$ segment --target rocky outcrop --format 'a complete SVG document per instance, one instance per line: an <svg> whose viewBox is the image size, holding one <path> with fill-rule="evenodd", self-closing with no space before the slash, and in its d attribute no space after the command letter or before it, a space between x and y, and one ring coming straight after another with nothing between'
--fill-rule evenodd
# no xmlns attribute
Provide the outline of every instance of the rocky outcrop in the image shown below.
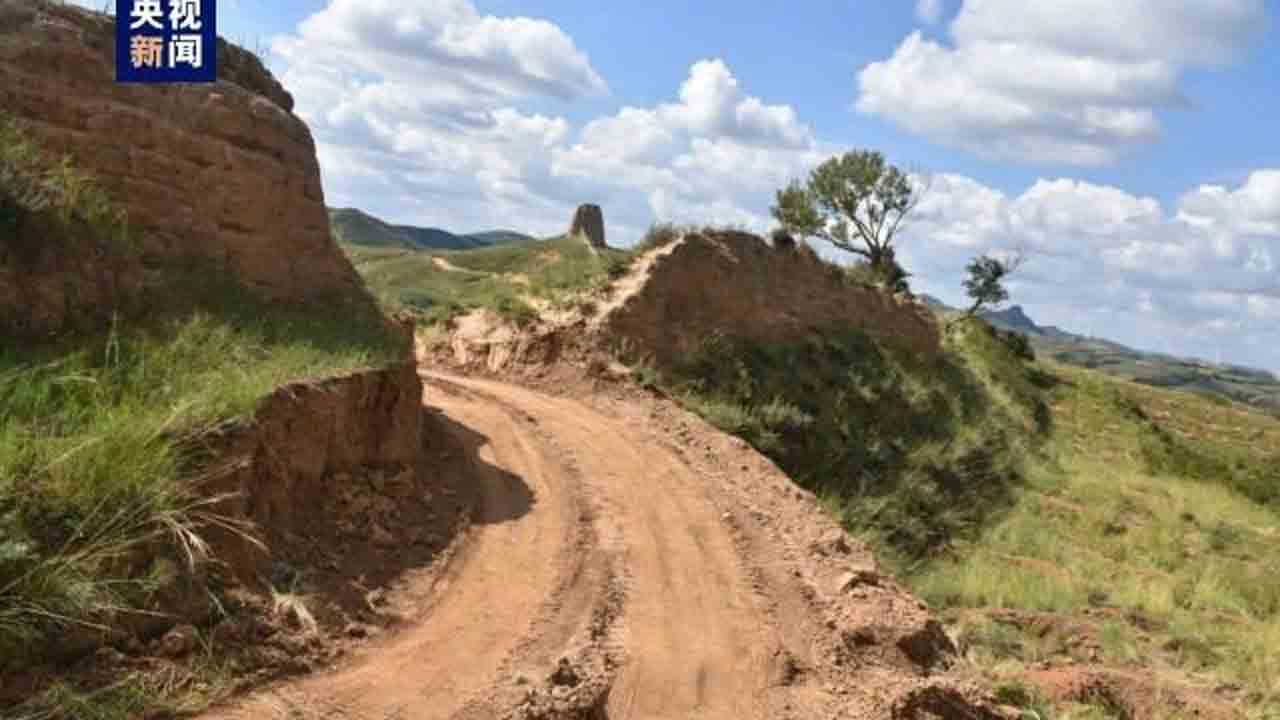
<svg viewBox="0 0 1280 720"><path fill-rule="evenodd" d="M127 211L131 239L142 270L130 287L152 280L156 266L176 266L233 277L261 296L273 300L306 301L364 296L357 275L330 237L313 137L304 122L292 113L293 99L253 55L224 42L219 43L219 82L212 84L134 85L115 83L113 18L48 0L0 0L0 110L53 157L70 157L77 168L95 177L107 194ZM56 291L57 277L42 286L52 295L41 300L52 315L75 313L71 302ZM113 295L117 291L97 292L94 273L75 278L88 297ZM65 276L71 273L57 264L42 271Z"/></svg>
<svg viewBox="0 0 1280 720"><path fill-rule="evenodd" d="M605 236L604 220L601 208L594 204L583 204L577 208L571 222L568 235L582 237L589 247L601 249L607 247Z"/></svg>
<svg viewBox="0 0 1280 720"><path fill-rule="evenodd" d="M931 314L920 305L852 282L840 267L824 262L814 254L787 248L773 249L759 236L736 232L690 233L675 245L658 251L638 288L603 319L605 334L662 367L694 358L710 338L727 337L763 342L792 341L835 327L856 327L892 347L930 356L940 351L940 335Z"/></svg>

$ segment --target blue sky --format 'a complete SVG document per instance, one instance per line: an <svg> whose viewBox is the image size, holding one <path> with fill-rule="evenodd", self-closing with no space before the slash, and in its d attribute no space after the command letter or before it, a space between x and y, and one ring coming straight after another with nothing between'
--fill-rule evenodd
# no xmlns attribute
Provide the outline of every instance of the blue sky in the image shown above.
<svg viewBox="0 0 1280 720"><path fill-rule="evenodd" d="M833 154L855 147L873 147L916 174L928 191L900 245L916 288L958 303L963 264L975 254L1021 248L1032 258L1014 285L1014 297L1035 319L1145 347L1280 369L1280 140L1273 128L1280 111L1280 0L960 0L600 3L576 0L220 0L220 32L266 52L268 63L297 98L297 112L314 130L330 204L356 206L392 220L466 231L502 227L549 234L561 230L578 202L602 203L612 243L629 245L654 221L733 223L765 231L772 190Z"/></svg>
<svg viewBox="0 0 1280 720"><path fill-rule="evenodd" d="M887 57L908 33L921 28L931 37L946 38L946 21L959 10L960 1L942 2L945 14L933 25L921 23L912 2L833 1L808 3L768 2L641 3L613 4L572 0L532 2L497 0L474 3L481 12L504 16L527 16L551 19L575 40L610 84L609 96L578 101L542 101L525 105L582 122L626 104L648 106L669 98L697 59L721 57L754 94L791 104L819 135L836 143L879 148L902 164L969 175L1011 192L1063 166L1025 166L989 162L927 143L853 110L854 75L868 64ZM1195 183L1234 181L1261 164L1280 168L1280 141L1273 129L1280 103L1280 36L1269 31L1243 53L1243 60L1227 68L1188 71L1181 85L1195 107L1162 115L1165 133L1160 145L1137 151L1127 162L1108 167L1073 170L1072 177L1128 188L1169 202ZM294 30L300 21L328 5L326 1L221 0L222 34L251 46ZM1280 2L1266 2L1268 24L1274 24Z"/></svg>

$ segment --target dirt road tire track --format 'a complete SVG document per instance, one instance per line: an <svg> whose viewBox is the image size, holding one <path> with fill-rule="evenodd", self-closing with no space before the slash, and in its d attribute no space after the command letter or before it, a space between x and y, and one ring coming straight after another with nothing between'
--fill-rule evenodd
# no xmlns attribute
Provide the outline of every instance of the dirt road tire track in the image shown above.
<svg viewBox="0 0 1280 720"><path fill-rule="evenodd" d="M943 675L947 642L921 603L877 569L868 549L844 535L809 493L799 489L767 459L666 401L617 390L563 396L492 380L424 370L427 404L447 416L454 434L470 443L472 482L480 484L476 523L461 539L456 562L426 595L429 599L404 632L372 646L344 667L262 692L209 717L216 719L289 718L475 720L645 720L689 718L700 720L924 718L921 708L958 720L997 717L979 708L980 697Z"/></svg>
<svg viewBox="0 0 1280 720"><path fill-rule="evenodd" d="M370 648L346 667L258 693L240 703L207 716L212 719L325 718L360 720L452 718L461 714L481 718L498 699L491 695L510 671L509 660L517 648L535 643L537 637L555 633L540 611L566 594L561 586L567 581L588 578L582 565L591 548L578 523L580 493L574 486L576 473L540 452L533 434L521 427L522 421L489 402L455 394L437 386L432 403L462 427L482 431L484 439L469 473L480 486L477 512L459 554L444 577L438 578L422 618L408 630Z"/></svg>
<svg viewBox="0 0 1280 720"><path fill-rule="evenodd" d="M613 684L606 711L610 720L662 718L762 718L770 683L770 664L781 642L765 610L767 599L757 593L716 508L707 500L705 483L669 449L647 441L647 436L572 400L551 397L503 383L434 374L429 379L446 380L487 396L491 401L538 418L538 424L571 453L587 487L604 497L604 512L621 532L626 571L626 607L619 633L625 662Z"/></svg>

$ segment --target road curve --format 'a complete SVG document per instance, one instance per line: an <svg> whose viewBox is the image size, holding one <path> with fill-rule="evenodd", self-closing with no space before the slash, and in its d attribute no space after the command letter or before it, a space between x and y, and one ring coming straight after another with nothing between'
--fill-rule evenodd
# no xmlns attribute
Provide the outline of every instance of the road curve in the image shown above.
<svg viewBox="0 0 1280 720"><path fill-rule="evenodd" d="M441 719L505 715L514 674L546 672L581 632L609 583L618 583L622 609L609 631L618 664L603 714L611 719L689 718L739 720L763 717L763 697L769 690L769 663L781 644L701 477L669 449L636 429L578 402L499 382L427 373L427 402L474 436L484 436L471 470L479 489L479 509L458 557L434 587L427 613L409 628L373 646L342 668L264 690L206 716L212 720L260 718Z"/></svg>

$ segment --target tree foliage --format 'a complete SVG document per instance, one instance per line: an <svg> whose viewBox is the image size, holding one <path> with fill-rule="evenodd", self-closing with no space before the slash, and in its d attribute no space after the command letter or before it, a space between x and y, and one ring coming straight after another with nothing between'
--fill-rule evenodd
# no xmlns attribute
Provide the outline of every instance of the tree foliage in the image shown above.
<svg viewBox="0 0 1280 720"><path fill-rule="evenodd" d="M1009 294L1003 280L1013 271L1013 264L988 255L983 255L973 259L966 267L967 276L963 283L966 293L973 302L965 313L971 317L984 307L997 306L1008 300Z"/></svg>
<svg viewBox="0 0 1280 720"><path fill-rule="evenodd" d="M907 174L886 161L880 152L867 150L855 150L827 160L811 173L806 183L795 181L777 192L772 214L784 229L796 236L819 238L842 250L861 256L886 284L904 287L906 274L894 260L893 245L899 228L919 200L919 194Z"/></svg>
<svg viewBox="0 0 1280 720"><path fill-rule="evenodd" d="M967 277L962 283L971 302L970 306L959 315L954 317L946 325L948 330L958 321L974 317L981 309L996 307L1009 299L1009 293L1005 283L1009 277L1021 266L1027 256L1020 248L1011 257L1005 258L984 254L974 258L966 266Z"/></svg>

